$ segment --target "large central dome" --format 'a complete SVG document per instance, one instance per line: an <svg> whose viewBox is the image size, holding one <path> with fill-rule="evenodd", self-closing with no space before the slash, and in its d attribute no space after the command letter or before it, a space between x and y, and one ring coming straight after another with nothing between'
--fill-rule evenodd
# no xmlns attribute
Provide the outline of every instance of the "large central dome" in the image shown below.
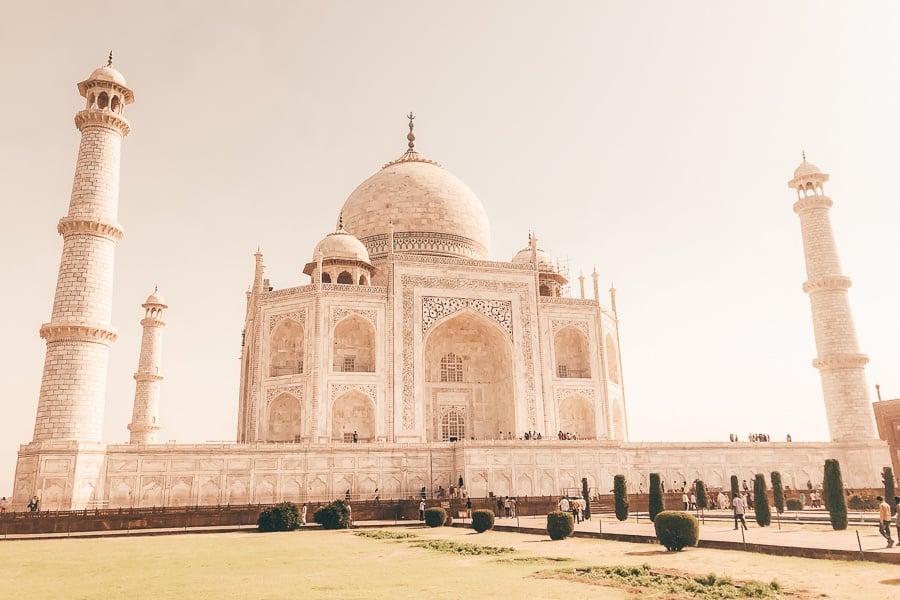
<svg viewBox="0 0 900 600"><path fill-rule="evenodd" d="M394 252L437 256L488 259L490 232L487 216L482 205L470 188L435 162L422 157L413 147L412 123L410 123L409 150L400 158L387 164L357 187L346 200L342 210L343 223L346 230L365 244L372 260L386 256L391 222L394 229Z"/></svg>

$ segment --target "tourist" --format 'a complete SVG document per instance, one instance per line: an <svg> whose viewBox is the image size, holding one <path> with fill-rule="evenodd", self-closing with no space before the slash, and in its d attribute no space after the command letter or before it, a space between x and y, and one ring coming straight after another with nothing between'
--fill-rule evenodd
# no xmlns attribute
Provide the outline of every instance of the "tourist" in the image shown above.
<svg viewBox="0 0 900 600"><path fill-rule="evenodd" d="M498 518L502 518L504 514L504 502L502 497L498 497L496 504L497 504L497 516Z"/></svg>
<svg viewBox="0 0 900 600"><path fill-rule="evenodd" d="M348 503L350 501L351 497L351 491L352 490L348 489L347 490L345 493L345 499Z"/></svg>
<svg viewBox="0 0 900 600"><path fill-rule="evenodd" d="M358 433L355 429L352 436L352 439L353 443L357 443L359 442L359 438Z"/></svg>
<svg viewBox="0 0 900 600"><path fill-rule="evenodd" d="M505 515L507 518L511 517L511 505L509 496L506 496L504 501L504 505Z"/></svg>
<svg viewBox="0 0 900 600"><path fill-rule="evenodd" d="M304 526L307 524L307 514L308 508L306 503L304 503L301 508L301 525Z"/></svg>
<svg viewBox="0 0 900 600"><path fill-rule="evenodd" d="M879 532L887 541L887 548L893 547L894 543L891 534L891 510L890 506L881 496L877 496L876 499L879 503Z"/></svg>
<svg viewBox="0 0 900 600"><path fill-rule="evenodd" d="M738 530L738 523L740 522L744 530L747 530L747 526L744 518L745 506L743 501L740 495L735 494L732 500L732 505L734 517L734 524L735 522L734 530Z"/></svg>
<svg viewBox="0 0 900 600"><path fill-rule="evenodd" d="M718 509L725 509L729 508L727 497L722 490L718 493L716 505Z"/></svg>
<svg viewBox="0 0 900 600"><path fill-rule="evenodd" d="M425 517L425 500L421 498L419 505L419 519L420 521L424 521Z"/></svg>
<svg viewBox="0 0 900 600"><path fill-rule="evenodd" d="M696 510L697 508L697 499L695 493L691 493L690 498L690 509L692 510Z"/></svg>
<svg viewBox="0 0 900 600"><path fill-rule="evenodd" d="M466 516L467 518L471 518L471 514L472 506L471 498L467 498L465 506L466 510Z"/></svg>
<svg viewBox="0 0 900 600"><path fill-rule="evenodd" d="M27 506L28 510L32 512L35 512L39 510L39 499L35 494L30 501Z"/></svg>
<svg viewBox="0 0 900 600"><path fill-rule="evenodd" d="M685 511L689 510L689 498L687 494L683 492L682 495L683 510Z"/></svg>
<svg viewBox="0 0 900 600"><path fill-rule="evenodd" d="M375 488L374 493L374 498L372 499L376 502L379 502L380 498L379 488Z"/></svg>
<svg viewBox="0 0 900 600"><path fill-rule="evenodd" d="M7 511L8 507L8 501L6 497L2 497L1 499L0 497L0 514L1 514Z"/></svg>
<svg viewBox="0 0 900 600"><path fill-rule="evenodd" d="M644 492L643 488L643 484L641 481L639 484L639 489L638 491L639 495L643 495Z"/></svg>
<svg viewBox="0 0 900 600"><path fill-rule="evenodd" d="M513 518L517 518L517 501L515 497L514 497L510 499L511 515Z"/></svg>
<svg viewBox="0 0 900 600"><path fill-rule="evenodd" d="M568 498L564 495L560 500L558 504L559 510L562 512L569 512L570 508L570 504Z"/></svg>
<svg viewBox="0 0 900 600"><path fill-rule="evenodd" d="M900 541L900 496L895 496L894 499L895 505L894 509L896 513L896 527L897 531L898 541Z"/></svg>

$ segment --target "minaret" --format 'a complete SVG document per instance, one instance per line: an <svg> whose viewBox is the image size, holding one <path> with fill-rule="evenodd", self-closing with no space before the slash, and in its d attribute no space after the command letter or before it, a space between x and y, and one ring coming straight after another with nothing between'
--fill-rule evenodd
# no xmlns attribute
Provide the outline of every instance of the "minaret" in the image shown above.
<svg viewBox="0 0 900 600"><path fill-rule="evenodd" d="M75 115L75 125L82 132L68 214L59 221L57 229L63 239L63 247L51 318L39 331L47 346L33 439L35 443L52 440L100 441L102 431L109 346L116 338L116 332L110 325L115 244L123 237L123 230L117 223L120 151L122 139L130 132L130 124L123 116L123 108L134 101L133 92L127 87L124 77L112 67L111 52L108 64L95 70L86 80L78 84L79 93L86 99L85 109Z"/></svg>
<svg viewBox="0 0 900 600"><path fill-rule="evenodd" d="M169 308L156 288L141 307L145 309L145 317L140 321L143 329L138 369L134 376L136 383L132 422L127 426L131 434L129 444L152 444L157 443L159 394L159 383L164 378L158 373L161 363L162 341L162 330L166 323L162 320L163 310Z"/></svg>
<svg viewBox="0 0 900 600"><path fill-rule="evenodd" d="M813 360L813 366L820 371L830 435L833 441L866 441L876 438L874 416L869 397L865 373L868 357L860 352L847 294L852 280L843 274L829 216L832 200L824 194L823 184L829 180L829 176L807 161L804 153L802 162L794 172L794 178L788 182L790 188L797 190L798 199L792 207L800 220L808 280L803 285L803 291L809 295L818 357Z"/></svg>

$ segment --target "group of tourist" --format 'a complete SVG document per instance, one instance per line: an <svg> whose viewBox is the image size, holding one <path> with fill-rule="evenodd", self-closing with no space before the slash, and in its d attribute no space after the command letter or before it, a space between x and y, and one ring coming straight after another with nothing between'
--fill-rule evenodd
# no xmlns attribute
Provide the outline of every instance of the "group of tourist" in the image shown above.
<svg viewBox="0 0 900 600"><path fill-rule="evenodd" d="M498 497L496 502L497 506L497 514L498 518L506 517L509 518L513 518L517 517L517 501L515 497L505 496L507 497Z"/></svg>
<svg viewBox="0 0 900 600"><path fill-rule="evenodd" d="M575 523L580 523L584 521L586 517L589 518L587 509L588 507L587 502L582 498L574 498L570 499L566 496L563 496L560 500L558 505L560 512L571 512Z"/></svg>
<svg viewBox="0 0 900 600"><path fill-rule="evenodd" d="M748 435L748 441L753 442L767 442L771 441L769 434L765 433L752 433ZM738 434L730 433L729 436L729 442L739 442L740 440ZM792 438L789 432L786 436L786 442L791 442Z"/></svg>
<svg viewBox="0 0 900 600"><path fill-rule="evenodd" d="M542 435L540 432L530 431L526 431L523 437L523 439L527 441L530 440L542 440Z"/></svg>
<svg viewBox="0 0 900 600"><path fill-rule="evenodd" d="M565 432L559 429L558 434L558 440L577 440L577 432L571 433L573 432Z"/></svg>
<svg viewBox="0 0 900 600"><path fill-rule="evenodd" d="M879 532L887 541L887 548L892 548L895 543L891 534L891 508L887 501L880 496L875 498L879 503ZM900 542L900 496L894 496L894 509L896 512L896 524L898 540Z"/></svg>

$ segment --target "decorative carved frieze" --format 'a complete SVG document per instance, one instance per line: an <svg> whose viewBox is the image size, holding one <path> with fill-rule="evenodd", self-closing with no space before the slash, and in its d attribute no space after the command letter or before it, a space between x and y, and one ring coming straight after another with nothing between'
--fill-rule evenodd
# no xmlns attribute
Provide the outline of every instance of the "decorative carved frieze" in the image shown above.
<svg viewBox="0 0 900 600"><path fill-rule="evenodd" d="M332 402L337 398L350 391L357 391L365 395L374 402L376 401L377 390L377 386L373 384L353 384L339 383L330 385L330 398Z"/></svg>
<svg viewBox="0 0 900 600"><path fill-rule="evenodd" d="M560 330L566 327L573 327L582 332L585 336L589 336L588 323L585 321L561 320L552 320L551 325L552 331L554 335Z"/></svg>
<svg viewBox="0 0 900 600"><path fill-rule="evenodd" d="M296 311L269 316L269 332L278 324L285 319L291 319L295 321L305 328L306 326L306 310L302 311Z"/></svg>
<svg viewBox="0 0 900 600"><path fill-rule="evenodd" d="M117 333L114 329L100 326L95 326L72 324L47 323L42 325L40 332L40 337L50 342L71 341L82 341L100 343L108 346L117 339Z"/></svg>
<svg viewBox="0 0 900 600"><path fill-rule="evenodd" d="M68 235L77 234L85 234L103 237L117 243L124 236L124 232L120 225L97 221L65 217L59 220L57 228L58 233L64 237Z"/></svg>
<svg viewBox="0 0 900 600"><path fill-rule="evenodd" d="M369 321L372 325L376 325L377 312L372 309L362 309L354 308L338 307L331 310L331 324L333 326L343 319L353 315L361 317Z"/></svg>
<svg viewBox="0 0 900 600"><path fill-rule="evenodd" d="M295 396L298 400L302 401L304 397L304 386L287 386L283 387L278 387L268 388L266 391L266 405L270 404L273 399L282 394L285 393Z"/></svg>
<svg viewBox="0 0 900 600"><path fill-rule="evenodd" d="M590 401L593 402L595 398L595 388L575 388L563 387L561 388L556 388L555 393L556 402L558 407L560 402L572 396L581 396Z"/></svg>
<svg viewBox="0 0 900 600"><path fill-rule="evenodd" d="M512 339L512 303L508 301L444 297L422 297L422 334L426 333L435 322L446 316L467 308L474 310L497 322Z"/></svg>

